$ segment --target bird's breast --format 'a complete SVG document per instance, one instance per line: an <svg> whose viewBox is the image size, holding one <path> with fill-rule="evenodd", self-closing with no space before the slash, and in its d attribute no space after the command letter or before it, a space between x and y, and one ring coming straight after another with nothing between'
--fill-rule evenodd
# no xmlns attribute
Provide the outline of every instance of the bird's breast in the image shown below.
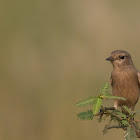
<svg viewBox="0 0 140 140"><path fill-rule="evenodd" d="M137 73L136 71L113 71L112 74L112 89L113 95L120 97L122 97L126 98L128 103L135 105L137 103L139 96L140 93L139 84Z"/></svg>

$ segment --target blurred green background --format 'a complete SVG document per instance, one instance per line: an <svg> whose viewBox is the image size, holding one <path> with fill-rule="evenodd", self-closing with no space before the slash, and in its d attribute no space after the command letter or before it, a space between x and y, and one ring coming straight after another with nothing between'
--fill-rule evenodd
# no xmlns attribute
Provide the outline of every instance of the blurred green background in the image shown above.
<svg viewBox="0 0 140 140"><path fill-rule="evenodd" d="M75 0L62 0L58 1L54 0L47 1L43 0L20 0L2 0L0 3L0 58L1 65L0 70L0 88L1 92L0 99L0 140L76 140L101 139L108 140L113 138L114 140L123 139L123 130L110 130L107 134L103 136L102 131L105 124L103 123L98 124L96 120L90 121L83 121L77 120L76 114L84 109L73 106L76 102L92 95L97 95L104 82L109 81L110 75L112 68L111 64L105 61L111 52L117 49L126 50L131 54L136 67L140 70L140 17L140 1L123 1L119 0L115 1ZM106 106L112 106L114 102L110 101L107 101ZM138 103L136 108L140 108L140 103Z"/></svg>

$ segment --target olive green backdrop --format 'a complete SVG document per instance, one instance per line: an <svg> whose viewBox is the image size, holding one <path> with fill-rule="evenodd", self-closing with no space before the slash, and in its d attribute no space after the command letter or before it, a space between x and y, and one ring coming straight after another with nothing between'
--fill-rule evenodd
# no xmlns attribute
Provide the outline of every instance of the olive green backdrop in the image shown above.
<svg viewBox="0 0 140 140"><path fill-rule="evenodd" d="M111 64L105 61L111 52L117 49L125 50L131 53L134 62L138 70L140 70L140 1L123 1L119 0L115 1L81 0L52 0L48 1L42 0L11 0L2 0L0 3L0 85L0 139L3 140L87 140L91 139L116 140L123 140L123 130L110 130L107 135L103 136L102 131L105 124L103 123L98 124L96 120L90 121L83 121L77 120L76 114L84 109L73 106L76 102L92 95L97 95L104 82L109 81L110 75L112 68ZM105 106L113 106L113 101L106 101ZM137 110L140 106L140 103L137 104Z"/></svg>

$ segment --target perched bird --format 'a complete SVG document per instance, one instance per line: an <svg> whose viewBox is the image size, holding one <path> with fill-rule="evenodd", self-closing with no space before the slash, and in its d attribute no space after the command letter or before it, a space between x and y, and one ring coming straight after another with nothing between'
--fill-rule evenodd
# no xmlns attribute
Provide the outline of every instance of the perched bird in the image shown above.
<svg viewBox="0 0 140 140"><path fill-rule="evenodd" d="M115 99L114 102L114 107L117 109L118 106L121 107L124 105L130 108L132 109L130 110L134 110L135 106L138 101L140 93L140 74L138 70L135 67L132 60L131 56L128 52L120 50L116 50L111 53L110 58L109 56L106 60L110 61L111 62L113 66L113 70L111 74L111 78L110 79L112 88L112 92L114 96L122 97L126 99L127 100L119 100Z"/></svg>

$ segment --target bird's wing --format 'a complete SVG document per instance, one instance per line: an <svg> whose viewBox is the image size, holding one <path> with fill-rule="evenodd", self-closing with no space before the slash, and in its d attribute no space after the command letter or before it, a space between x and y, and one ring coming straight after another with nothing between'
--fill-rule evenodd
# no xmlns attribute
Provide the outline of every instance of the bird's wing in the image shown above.
<svg viewBox="0 0 140 140"><path fill-rule="evenodd" d="M110 80L110 85L113 86L113 80L111 75Z"/></svg>

